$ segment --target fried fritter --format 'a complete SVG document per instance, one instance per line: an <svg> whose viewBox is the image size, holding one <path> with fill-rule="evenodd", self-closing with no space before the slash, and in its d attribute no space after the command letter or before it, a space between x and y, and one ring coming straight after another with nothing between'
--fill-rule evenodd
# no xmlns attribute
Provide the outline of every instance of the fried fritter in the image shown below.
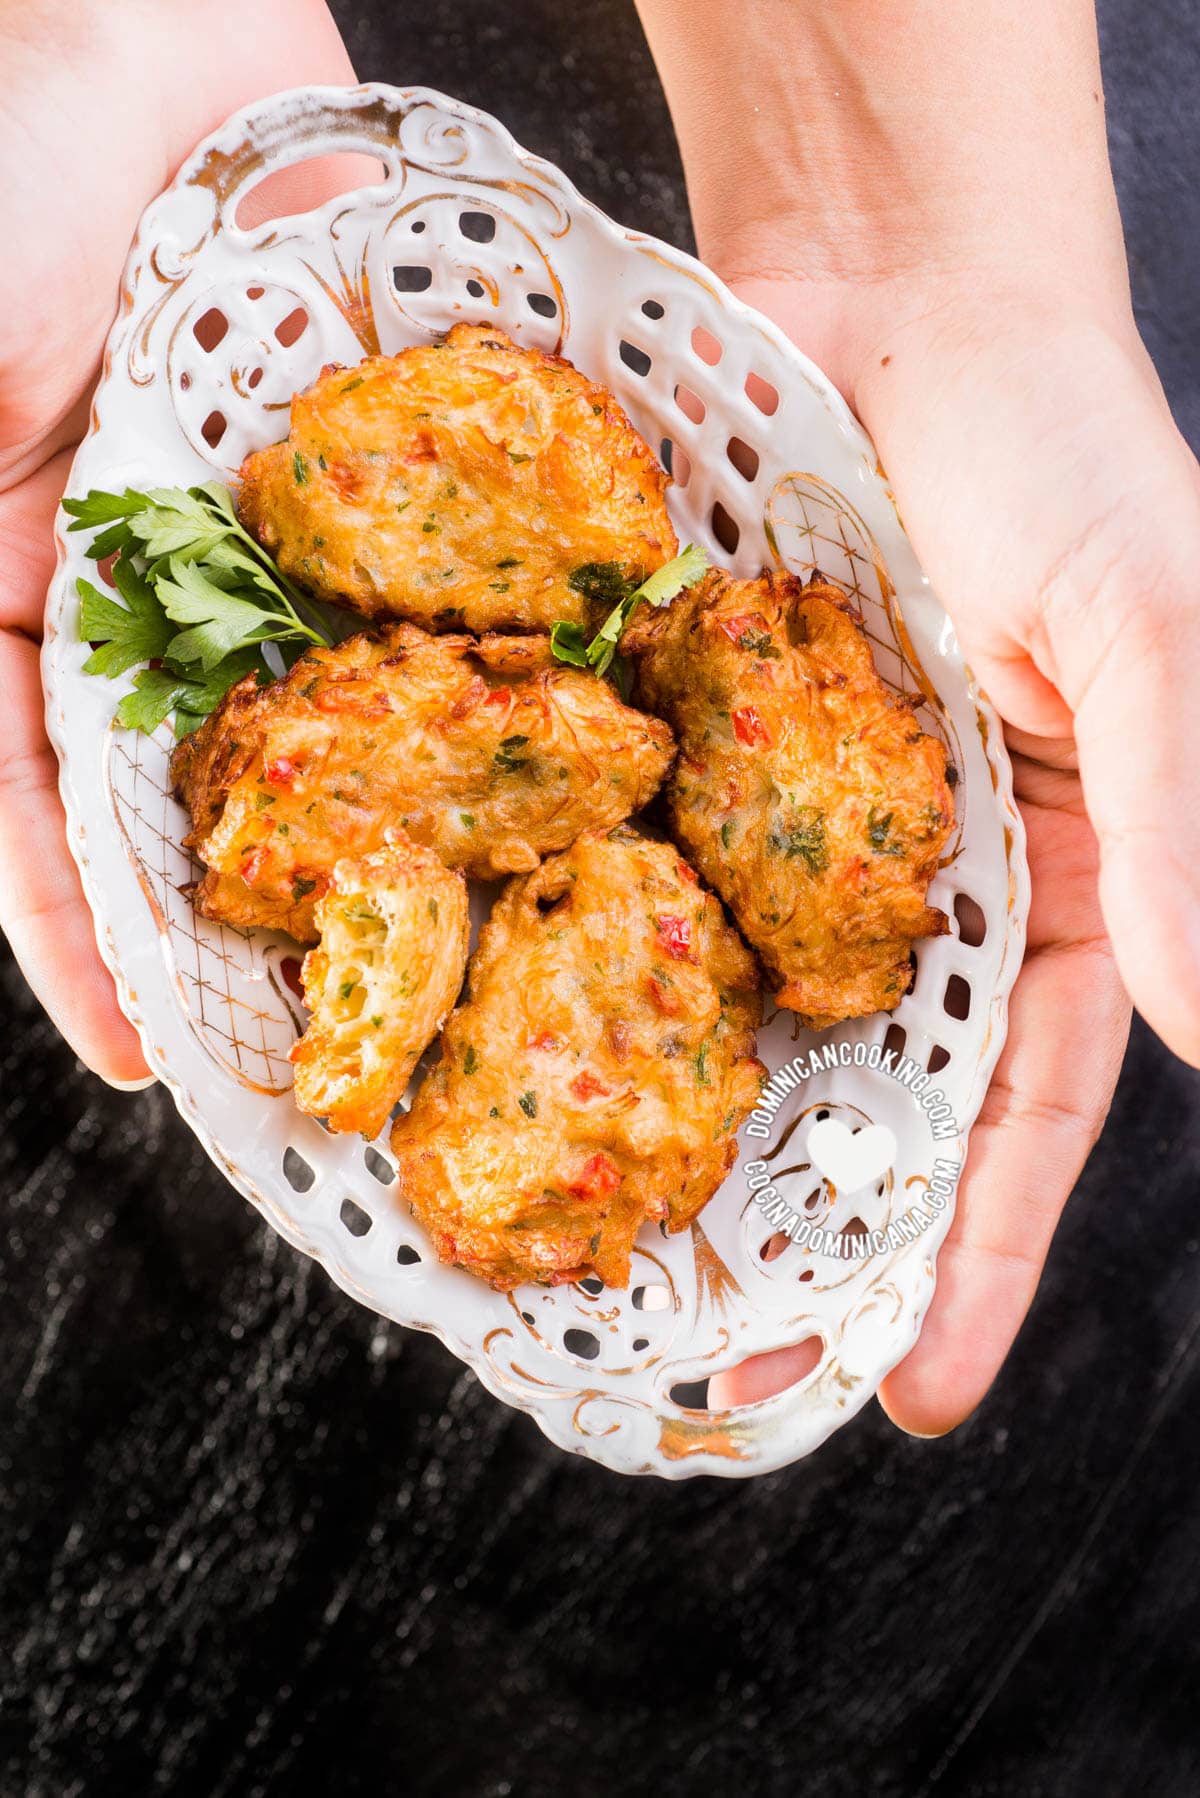
<svg viewBox="0 0 1200 1798"><path fill-rule="evenodd" d="M313 1015L309 1027L292 1049L295 1101L300 1110L326 1119L332 1131L376 1136L407 1086L419 1058L441 1026L459 992L467 962L469 927L466 883L462 874L448 871L432 851L413 844L401 831L392 831L383 849L336 863L330 887L315 904L315 921L321 943L304 958L302 976L305 999Z"/></svg>
<svg viewBox="0 0 1200 1798"><path fill-rule="evenodd" d="M624 575L640 580L675 555L678 545L663 502L668 478L613 397L560 358L517 346L498 329L461 324L442 341L326 371L292 402L290 434L284 441L249 456L241 469L240 517L288 575L315 596L345 604L369 617L406 617L438 630L549 629L556 620L597 623L599 612L569 580L582 567L606 567L612 586Z"/></svg>
<svg viewBox="0 0 1200 1798"><path fill-rule="evenodd" d="M922 732L912 711L876 674L867 637L839 590L817 576L809 586L787 573L740 582L716 570L665 609L637 614L621 645L636 657L639 699L674 725L681 749L667 795L673 833L730 911L781 987L775 999L815 1028L894 1007L910 984L912 941L947 930L947 919L924 900L954 818L943 745Z"/></svg>
<svg viewBox="0 0 1200 1798"><path fill-rule="evenodd" d="M660 785L674 746L669 727L621 704L606 683L551 661L545 639L432 637L415 626L401 623L308 653L280 680L261 688L248 676L175 752L171 773L194 826L186 841L208 868L193 897L202 914L237 925L279 927L303 942L314 940L313 908L339 859L381 847L387 828L398 826L448 865L482 879L534 868L543 854L564 848L588 827L613 825L641 808Z"/></svg>
<svg viewBox="0 0 1200 1798"><path fill-rule="evenodd" d="M682 1230L715 1192L736 1159L736 1131L756 1100L764 1070L754 1056L754 1030L760 1016L757 967L713 898L672 848L622 828L585 834L570 850L509 884L481 935L469 969L469 994L442 1033L442 1057L392 1131L400 1195L428 1231L439 1257L481 1275L503 1291L525 1280L558 1283L594 1274L613 1287L627 1283L633 1239L646 1219Z"/></svg>

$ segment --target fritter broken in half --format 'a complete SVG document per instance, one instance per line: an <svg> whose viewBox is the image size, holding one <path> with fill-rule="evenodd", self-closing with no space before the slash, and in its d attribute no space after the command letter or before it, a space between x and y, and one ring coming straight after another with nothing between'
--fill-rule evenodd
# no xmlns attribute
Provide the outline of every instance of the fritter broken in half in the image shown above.
<svg viewBox="0 0 1200 1798"><path fill-rule="evenodd" d="M498 329L462 324L442 341L367 360L352 368L330 368L293 400L288 438L248 457L241 470L240 517L287 574L318 597L348 605L369 617L403 616L437 629L543 629L564 618L587 626L598 615L569 577L596 564L619 586L619 576L640 580L675 555L678 545L663 502L669 480L614 398L561 358L517 346Z"/></svg>
<svg viewBox="0 0 1200 1798"><path fill-rule="evenodd" d="M639 699L674 725L681 749L667 795L674 835L722 899L781 987L775 998L815 1028L893 1007L910 985L912 941L946 931L947 919L924 900L954 818L943 745L922 731L912 711L876 674L868 640L840 591L818 577L809 585L786 573L740 582L716 570L664 610L638 613L621 646L636 657Z"/></svg>
<svg viewBox="0 0 1200 1798"><path fill-rule="evenodd" d="M760 1015L757 968L712 895L704 891L673 848L623 828L584 835L570 850L509 884L482 933L469 970L469 995L443 1030L442 1057L392 1131L399 1192L431 1236L437 1253L506 1290L526 1280L557 1283L594 1274L613 1287L627 1282L634 1238L644 1220L664 1220L672 1231L686 1227L716 1190L735 1161L737 1129L755 1102L764 1071L754 1056L754 1030Z"/></svg>
<svg viewBox="0 0 1200 1798"><path fill-rule="evenodd" d="M468 904L465 877L446 869L433 852L413 844L396 830L381 850L335 864L331 886L316 903L314 915L321 943L305 957L302 974L305 998L313 1015L307 1031L291 1052L295 1067L294 1098L300 1110L326 1118L332 1130L376 1136L407 1086L421 1054L434 1037L459 993L468 953Z"/></svg>
<svg viewBox="0 0 1200 1798"><path fill-rule="evenodd" d="M245 927L276 927L307 943L316 937L312 910L340 859L378 849L391 826L435 851L444 864L482 879L534 868L545 853L565 848L587 827L613 825L641 808L658 787L669 764L674 742L667 726L621 704L606 682L551 662L545 639L433 637L412 625L397 625L304 655L283 678L261 689L248 676L174 753L172 775L193 822L187 841L208 868L194 895L203 915Z"/></svg>

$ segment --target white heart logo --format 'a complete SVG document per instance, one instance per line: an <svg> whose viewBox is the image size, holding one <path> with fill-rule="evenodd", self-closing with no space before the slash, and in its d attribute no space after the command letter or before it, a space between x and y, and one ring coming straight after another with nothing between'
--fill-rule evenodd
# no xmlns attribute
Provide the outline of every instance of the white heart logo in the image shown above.
<svg viewBox="0 0 1200 1798"><path fill-rule="evenodd" d="M808 1158L823 1177L842 1194L850 1194L874 1183L894 1165L897 1151L895 1134L885 1125L874 1124L853 1132L835 1118L826 1118L814 1124L807 1138Z"/></svg>

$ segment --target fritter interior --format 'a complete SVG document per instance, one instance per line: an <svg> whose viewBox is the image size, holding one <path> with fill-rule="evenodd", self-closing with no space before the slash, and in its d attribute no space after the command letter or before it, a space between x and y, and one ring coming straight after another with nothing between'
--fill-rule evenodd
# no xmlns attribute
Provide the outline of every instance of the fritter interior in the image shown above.
<svg viewBox="0 0 1200 1798"><path fill-rule="evenodd" d="M401 831L392 831L382 849L336 863L330 885L314 906L320 945L305 956L302 973L305 1000L312 1014L308 1029L293 1048L295 1102L302 1111L326 1119L331 1130L376 1136L409 1083L419 1058L439 1030L461 987L468 953L468 901L464 876L446 869L433 852L411 843Z"/></svg>

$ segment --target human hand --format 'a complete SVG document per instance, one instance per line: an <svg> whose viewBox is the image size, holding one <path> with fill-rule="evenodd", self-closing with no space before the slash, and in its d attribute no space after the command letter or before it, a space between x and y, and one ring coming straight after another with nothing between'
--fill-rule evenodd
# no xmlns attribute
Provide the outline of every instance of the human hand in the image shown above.
<svg viewBox="0 0 1200 1798"><path fill-rule="evenodd" d="M902 1428L937 1435L966 1416L987 1390L1031 1302L1058 1218L1106 1115L1122 1059L1130 1008L1114 959L1114 936L1144 980L1171 968L1170 940L1155 948L1117 913L1106 928L1098 829L1109 832L1109 863L1127 844L1126 820L1137 817L1138 790L1128 779L1148 725L1131 717L1133 680L1162 682L1156 702L1165 729L1166 666L1154 672L1149 640L1125 661L1108 660L1098 618L1089 629L1066 608L1096 603L1084 569L1062 559L1075 538L1087 541L1093 482L1123 487L1141 465L1156 467L1165 487L1172 461L1182 474L1188 452L1167 444L1152 395L1131 380L1120 421L1095 399L1118 380L1105 355L1079 357L1076 346L1048 343L1044 315L1014 313L1003 348L991 312L973 332L964 307L939 316L955 332L953 356L938 331L888 342L896 389L877 405L872 426L907 526L939 593L953 596L951 606L966 658L1005 719L1016 794L1025 823L1032 887L1026 958L1011 998L1007 1043L974 1130L952 1230L939 1256L937 1291L917 1347L883 1384L880 1401ZM1112 589L1111 606L1153 602L1145 578L1163 544L1152 538L1157 507L1143 514L1130 490L1131 520L1123 504L1099 508L1121 545L1096 536L1090 546L1130 583L1128 594ZM784 1350L713 1386L712 1403L739 1402L789 1384L799 1363ZM1187 1003L1164 981L1147 1014L1194 1057ZM1058 478L1065 448L1059 432L1071 437L1077 480ZM1078 685L1059 686L1068 655L1076 658ZM1153 800L1158 772L1142 769ZM1143 888L1147 918L1155 898Z"/></svg>
<svg viewBox="0 0 1200 1798"><path fill-rule="evenodd" d="M854 0L837 9L770 3L728 26L718 11L687 12L700 63L677 50L680 0L641 0L680 133L702 255L833 375L876 442L916 549L955 621L966 657L1004 718L1028 840L1033 893L1027 958L1012 997L1008 1040L973 1137L954 1224L939 1259L938 1288L918 1345L883 1384L880 1401L905 1430L937 1435L964 1419L987 1390L1031 1302L1056 1222L1108 1109L1128 1030L1128 992L1167 1044L1200 1064L1200 898L1186 862L1199 800L1193 689L1200 674L1200 616L1191 597L1200 553L1200 480L1135 330L1105 148L1091 5L976 4L960 9ZM742 1403L782 1389L808 1366L785 1349L712 1382L710 1404Z"/></svg>
<svg viewBox="0 0 1200 1798"><path fill-rule="evenodd" d="M7 245L0 272L0 693L0 923L31 986L81 1059L112 1084L140 1084L148 1077L135 1032L119 1010L112 981L99 958L91 918L67 844L54 754L45 734L39 660L45 598L54 563L53 523L117 301L120 274L139 215L197 141L247 100L305 82L352 82L354 77L333 21L321 0L266 0L250 9L224 0L195 0L183 9L136 0L113 3L0 3L0 59L5 71L5 105L0 118L0 239ZM313 163L277 177L268 210L300 209L347 182L346 173Z"/></svg>

